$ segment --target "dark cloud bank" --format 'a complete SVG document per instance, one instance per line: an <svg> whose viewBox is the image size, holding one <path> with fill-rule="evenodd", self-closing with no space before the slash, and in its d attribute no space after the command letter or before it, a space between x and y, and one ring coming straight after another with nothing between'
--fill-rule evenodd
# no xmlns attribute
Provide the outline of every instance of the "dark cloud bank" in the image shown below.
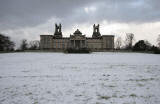
<svg viewBox="0 0 160 104"><path fill-rule="evenodd" d="M159 13L160 8L159 3L160 5L160 0L1 0L0 3L0 31L10 29L14 29L28 27L36 26L44 23L48 20L52 18L57 18L61 20L62 24L66 25L70 25L76 23L91 23L91 24L105 20L112 22L133 23L141 23L152 22L156 22L160 20L160 11ZM85 8L91 8L89 7L95 8L95 9L94 13L87 13L85 12Z"/></svg>

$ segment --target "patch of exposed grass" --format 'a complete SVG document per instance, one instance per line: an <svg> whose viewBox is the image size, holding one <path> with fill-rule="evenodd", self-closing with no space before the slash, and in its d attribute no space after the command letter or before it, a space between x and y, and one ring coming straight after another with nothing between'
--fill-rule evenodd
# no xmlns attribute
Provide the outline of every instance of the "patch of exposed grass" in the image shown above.
<svg viewBox="0 0 160 104"><path fill-rule="evenodd" d="M121 96L119 97L122 98L126 97L127 96L123 95Z"/></svg>
<svg viewBox="0 0 160 104"><path fill-rule="evenodd" d="M77 97L83 96L80 94L78 95L74 95Z"/></svg>
<svg viewBox="0 0 160 104"><path fill-rule="evenodd" d="M99 96L99 99L103 99L107 100L111 98L110 96Z"/></svg>
<svg viewBox="0 0 160 104"><path fill-rule="evenodd" d="M113 94L112 97L117 98L117 95L115 94Z"/></svg>
<svg viewBox="0 0 160 104"><path fill-rule="evenodd" d="M154 78L151 78L147 79L138 79L140 80L137 79L136 81L147 81L154 80Z"/></svg>
<svg viewBox="0 0 160 104"><path fill-rule="evenodd" d="M138 83L137 85L141 87L145 86L143 85L145 84Z"/></svg>
<svg viewBox="0 0 160 104"><path fill-rule="evenodd" d="M145 89L149 90L151 88L148 87Z"/></svg>
<svg viewBox="0 0 160 104"><path fill-rule="evenodd" d="M50 92L52 91L47 91L48 94L52 93Z"/></svg>
<svg viewBox="0 0 160 104"><path fill-rule="evenodd" d="M38 104L38 102L36 101L32 104Z"/></svg>
<svg viewBox="0 0 160 104"><path fill-rule="evenodd" d="M21 71L25 73L30 72L27 70L23 70L25 71Z"/></svg>
<svg viewBox="0 0 160 104"><path fill-rule="evenodd" d="M130 79L126 81L137 81L135 82L144 81L150 81L154 80L154 78L150 78L146 79L142 78L144 79Z"/></svg>
<svg viewBox="0 0 160 104"><path fill-rule="evenodd" d="M117 86L110 85L107 87L115 87Z"/></svg>
<svg viewBox="0 0 160 104"><path fill-rule="evenodd" d="M137 95L135 94L131 94L128 96L133 97L137 97Z"/></svg>
<svg viewBox="0 0 160 104"><path fill-rule="evenodd" d="M23 87L27 87L27 85L23 85Z"/></svg>
<svg viewBox="0 0 160 104"><path fill-rule="evenodd" d="M30 92L28 93L24 94L27 96L32 95L32 92Z"/></svg>
<svg viewBox="0 0 160 104"><path fill-rule="evenodd" d="M103 104L105 103L97 102L95 103L98 104Z"/></svg>

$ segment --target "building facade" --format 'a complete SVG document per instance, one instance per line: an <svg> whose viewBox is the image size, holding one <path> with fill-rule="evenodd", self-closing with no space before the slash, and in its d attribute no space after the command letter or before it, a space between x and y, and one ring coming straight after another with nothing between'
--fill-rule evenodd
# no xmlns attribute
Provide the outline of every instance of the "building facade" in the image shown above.
<svg viewBox="0 0 160 104"><path fill-rule="evenodd" d="M87 48L91 50L92 51L102 51L113 50L114 48L114 35L101 35L99 29L99 23L96 27L95 23L93 26L93 32L92 37L87 37L80 32L78 28L74 33L72 33L74 34L69 36L71 37L63 37L61 29L61 24L59 24L59 27L56 23L55 26L55 31L54 35L40 35L40 49L43 50L48 50L59 51L63 51L69 48L78 49L83 48Z"/></svg>

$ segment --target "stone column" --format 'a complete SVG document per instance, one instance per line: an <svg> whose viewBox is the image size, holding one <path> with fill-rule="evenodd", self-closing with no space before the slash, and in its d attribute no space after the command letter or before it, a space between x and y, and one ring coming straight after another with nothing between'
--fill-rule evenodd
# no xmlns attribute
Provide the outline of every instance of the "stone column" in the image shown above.
<svg viewBox="0 0 160 104"><path fill-rule="evenodd" d="M75 47L75 39L74 41L74 49Z"/></svg>
<svg viewBox="0 0 160 104"><path fill-rule="evenodd" d="M82 48L82 40L80 40L80 48Z"/></svg>

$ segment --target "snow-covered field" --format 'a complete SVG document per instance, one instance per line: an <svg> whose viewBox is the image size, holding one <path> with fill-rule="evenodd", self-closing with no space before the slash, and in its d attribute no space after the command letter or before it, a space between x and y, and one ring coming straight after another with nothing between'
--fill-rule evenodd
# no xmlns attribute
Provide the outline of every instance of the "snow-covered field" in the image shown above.
<svg viewBox="0 0 160 104"><path fill-rule="evenodd" d="M31 53L10 53L0 54L0 104L160 104L160 55L139 53L115 53L113 52L85 54L75 54L53 53Z"/></svg>

